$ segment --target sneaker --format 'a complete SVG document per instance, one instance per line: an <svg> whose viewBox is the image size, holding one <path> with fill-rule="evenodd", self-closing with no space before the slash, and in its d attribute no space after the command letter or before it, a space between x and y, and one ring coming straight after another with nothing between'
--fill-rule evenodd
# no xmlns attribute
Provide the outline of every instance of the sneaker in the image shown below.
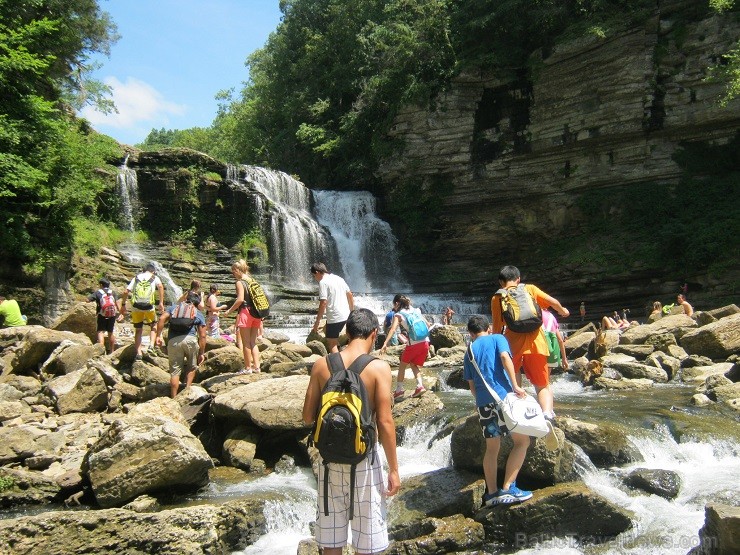
<svg viewBox="0 0 740 555"><path fill-rule="evenodd" d="M402 390L396 390L393 395L394 400L401 398L405 395L405 391L401 389Z"/></svg>
<svg viewBox="0 0 740 555"><path fill-rule="evenodd" d="M487 493L487 492L483 494L483 500L482 498L483 505L489 507L495 505L502 503L501 502L498 495L499 491L492 493Z"/></svg>
<svg viewBox="0 0 740 555"><path fill-rule="evenodd" d="M559 449L561 446L561 441L559 437L555 432L555 429L552 423L549 419L546 419L546 423L548 428L548 433L543 437L544 445L547 450L552 451Z"/></svg>
<svg viewBox="0 0 740 555"><path fill-rule="evenodd" d="M237 372L238 375L252 374L253 372L254 371L250 368L245 368Z"/></svg>
<svg viewBox="0 0 740 555"><path fill-rule="evenodd" d="M413 398L417 398L424 394L426 391L425 387L423 385L417 387L412 395Z"/></svg>
<svg viewBox="0 0 740 555"><path fill-rule="evenodd" d="M522 490L512 483L508 490L500 489L496 494L497 503L504 504L513 504L520 503L533 497L532 491Z"/></svg>

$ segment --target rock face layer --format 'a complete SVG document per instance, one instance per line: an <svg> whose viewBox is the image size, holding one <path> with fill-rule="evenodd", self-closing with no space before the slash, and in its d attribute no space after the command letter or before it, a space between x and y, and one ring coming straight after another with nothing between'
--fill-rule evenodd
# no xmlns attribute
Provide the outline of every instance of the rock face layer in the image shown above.
<svg viewBox="0 0 740 555"><path fill-rule="evenodd" d="M436 110L408 107L399 114L389 135L405 145L383 163L378 173L390 192L414 184L421 192L435 193L443 182L443 208L424 236L429 241L410 272L417 286L489 294L501 266L514 262L544 286L557 284L555 291L566 300L582 298L578 291L593 286L594 295L606 299L630 299L647 294L676 293L681 276L661 275L661 268L626 260L622 272L608 272L596 257L566 264L544 265L537 246L549 238L565 236L581 242L588 231L581 227L584 208L578 201L585 191L601 191L604 199L636 185L651 183L676 183L683 172L673 155L686 143L726 144L735 138L740 122L740 99L722 108L718 102L724 85L707 81L708 68L730 49L740 33L740 26L732 17L687 15L688 5L661 8L645 26L605 38L590 37L559 45L548 55L533 55L532 68L508 78L482 72L460 75L445 94L437 99ZM685 278L712 298L730 294L731 275L712 282L704 268L687 268ZM608 244L610 219L624 207L616 205L605 211L603 234L590 238Z"/></svg>

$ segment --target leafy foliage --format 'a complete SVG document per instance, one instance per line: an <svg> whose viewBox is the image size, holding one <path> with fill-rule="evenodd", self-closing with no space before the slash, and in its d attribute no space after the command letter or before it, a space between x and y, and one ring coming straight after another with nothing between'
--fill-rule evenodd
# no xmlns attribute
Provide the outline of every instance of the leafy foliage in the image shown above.
<svg viewBox="0 0 740 555"><path fill-rule="evenodd" d="M84 102L88 55L94 51L105 52L114 36L114 28L105 14L100 13L95 0L68 2L61 0L0 0L0 199L0 218L4 224L0 229L0 241L11 257L23 263L33 259L35 272L48 260L69 254L72 241L72 219L89 212L104 185L94 170L105 165L103 160L114 156L117 147L114 141L96 134L83 122L75 121L65 100L77 94L77 100Z"/></svg>

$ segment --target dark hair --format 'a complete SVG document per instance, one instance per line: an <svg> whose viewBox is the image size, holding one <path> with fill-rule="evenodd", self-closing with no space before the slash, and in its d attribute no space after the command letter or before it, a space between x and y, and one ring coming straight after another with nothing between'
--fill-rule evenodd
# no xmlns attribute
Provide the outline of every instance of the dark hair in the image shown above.
<svg viewBox="0 0 740 555"><path fill-rule="evenodd" d="M487 330L489 326L489 322L486 317L479 315L472 315L469 320L467 326L468 331L473 334L477 334Z"/></svg>
<svg viewBox="0 0 740 555"><path fill-rule="evenodd" d="M99 283L102 287L108 288L110 285L110 281L106 278L100 278Z"/></svg>
<svg viewBox="0 0 740 555"><path fill-rule="evenodd" d="M217 292L218 290L218 285L216 284L211 284L210 287L210 292Z"/></svg>
<svg viewBox="0 0 740 555"><path fill-rule="evenodd" d="M397 294L394 298L394 305L397 301L399 304L401 309L408 309L411 305L411 299L409 298L405 295L401 294Z"/></svg>
<svg viewBox="0 0 740 555"><path fill-rule="evenodd" d="M511 265L507 265L500 270L498 278L499 281L504 283L514 281L520 277L520 272L518 268Z"/></svg>
<svg viewBox="0 0 740 555"><path fill-rule="evenodd" d="M314 274L319 273L330 273L324 263L318 262L317 263L313 263L310 268L310 273Z"/></svg>
<svg viewBox="0 0 740 555"><path fill-rule="evenodd" d="M187 302L188 302L194 305L199 305L201 301L201 297L198 293L190 292L187 297Z"/></svg>
<svg viewBox="0 0 740 555"><path fill-rule="evenodd" d="M148 262L144 267L144 271L147 272L156 273L156 268L154 262Z"/></svg>
<svg viewBox="0 0 740 555"><path fill-rule="evenodd" d="M364 339L368 338L373 331L378 329L378 318L373 312L365 308L358 308L351 311L346 322L346 329L348 336L352 339L360 338Z"/></svg>

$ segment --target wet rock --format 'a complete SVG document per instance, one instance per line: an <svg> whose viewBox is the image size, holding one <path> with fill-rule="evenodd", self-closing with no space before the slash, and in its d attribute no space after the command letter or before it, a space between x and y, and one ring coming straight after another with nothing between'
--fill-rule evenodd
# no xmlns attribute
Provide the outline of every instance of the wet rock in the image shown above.
<svg viewBox="0 0 740 555"><path fill-rule="evenodd" d="M446 384L450 387L456 389L469 389L468 381L463 378L463 368L458 368L451 371L446 380Z"/></svg>
<svg viewBox="0 0 740 555"><path fill-rule="evenodd" d="M619 390L642 389L646 389L652 387L654 383L653 380L647 379L630 379L626 378L618 380L605 377L599 377L594 380L594 389Z"/></svg>
<svg viewBox="0 0 740 555"><path fill-rule="evenodd" d="M155 553L159 555L216 554L242 550L265 533L264 500L243 500L216 505L202 505L150 513L140 513L123 509L83 510L49 513L0 521L0 536L5 540L4 553L8 555L37 554L72 555L82 553L105 553L111 555L124 555L138 553Z"/></svg>
<svg viewBox="0 0 740 555"><path fill-rule="evenodd" d="M638 468L629 473L625 480L626 485L670 500L676 498L680 490L681 484L681 480L679 475L672 471L660 469L656 469Z"/></svg>
<svg viewBox="0 0 740 555"><path fill-rule="evenodd" d="M3 486L0 490L0 507L5 508L21 505L46 504L59 500L62 489L56 481L46 477L39 472L20 469L4 468L0 467L0 482Z"/></svg>
<svg viewBox="0 0 740 555"><path fill-rule="evenodd" d="M529 480L534 483L545 484L553 484L569 481L575 478L574 464L575 460L575 451L572 445L566 441L562 430L556 428L555 433L559 435L562 442L562 447L553 451L548 451L544 446L544 441L540 439L534 442L528 449L525 460L518 478L518 483L525 483ZM477 414L473 414L454 428L451 436L450 445L453 467L457 469L476 472L482 477L482 463L485 450L485 442L481 432ZM503 472L508 455L513 445L511 438L507 436L502 438L498 461L498 468Z"/></svg>
<svg viewBox="0 0 740 555"><path fill-rule="evenodd" d="M566 417L557 417L556 422L558 428L562 429L567 440L579 446L596 466L605 467L641 460L640 452L628 440L624 429L612 424L604 423L594 424Z"/></svg>
<svg viewBox="0 0 740 555"><path fill-rule="evenodd" d="M402 480L401 489L388 508L389 530L393 538L414 537L420 536L419 529L421 522L430 517L439 518L459 514L471 517L480 506L484 485L480 474L452 468L445 468Z"/></svg>
<svg viewBox="0 0 740 555"><path fill-rule="evenodd" d="M291 376L287 377L263 380L238 387L230 391L217 395L213 401L212 412L216 418L238 422L251 422L263 429L302 430L307 428L302 419L302 411L305 394L309 380L309 376Z"/></svg>
<svg viewBox="0 0 740 555"><path fill-rule="evenodd" d="M420 397L416 398L410 397L410 392L404 397L395 401L392 412L396 428L396 433L397 441L402 441L405 436L407 429L415 425L432 423L441 416L444 409L444 404L433 392L428 391Z"/></svg>
<svg viewBox="0 0 740 555"><path fill-rule="evenodd" d="M712 400L703 393L698 393L693 395L691 399L691 404L699 407L706 406L712 404Z"/></svg>
<svg viewBox="0 0 740 555"><path fill-rule="evenodd" d="M656 382L663 383L668 381L668 376L665 370L661 368L636 362L626 362L612 361L606 365L616 370L625 378L630 379L647 379Z"/></svg>
<svg viewBox="0 0 740 555"><path fill-rule="evenodd" d="M740 399L740 382L719 386L707 391L707 396L711 399L718 402L726 402L735 399Z"/></svg>
<svg viewBox="0 0 740 555"><path fill-rule="evenodd" d="M483 509L476 515L475 520L484 524L487 539L500 542L521 549L534 546L551 538L569 536L586 543L605 541L631 529L633 515L590 490L583 483L566 483L534 491L533 498L521 504L510 506L501 505Z"/></svg>
<svg viewBox="0 0 740 555"><path fill-rule="evenodd" d="M686 333L680 340L680 344L689 354L700 354L715 359L724 359L735 353L740 352L740 313L722 318L717 321Z"/></svg>
<svg viewBox="0 0 740 555"><path fill-rule="evenodd" d="M731 555L740 553L740 508L717 503L710 503L705 506L705 521L703 527L699 530L700 545L690 551L688 555Z"/></svg>
<svg viewBox="0 0 740 555"><path fill-rule="evenodd" d="M131 502L123 506L122 509L133 511L139 513L148 513L160 511L160 505L156 498L146 495L141 495Z"/></svg>
<svg viewBox="0 0 740 555"><path fill-rule="evenodd" d="M454 515L443 519L431 518L423 520L418 527L421 534L411 539L398 539L392 542L390 546L384 553L388 555L418 555L450 553L464 553L481 549L485 538L484 527L470 518L459 515Z"/></svg>

